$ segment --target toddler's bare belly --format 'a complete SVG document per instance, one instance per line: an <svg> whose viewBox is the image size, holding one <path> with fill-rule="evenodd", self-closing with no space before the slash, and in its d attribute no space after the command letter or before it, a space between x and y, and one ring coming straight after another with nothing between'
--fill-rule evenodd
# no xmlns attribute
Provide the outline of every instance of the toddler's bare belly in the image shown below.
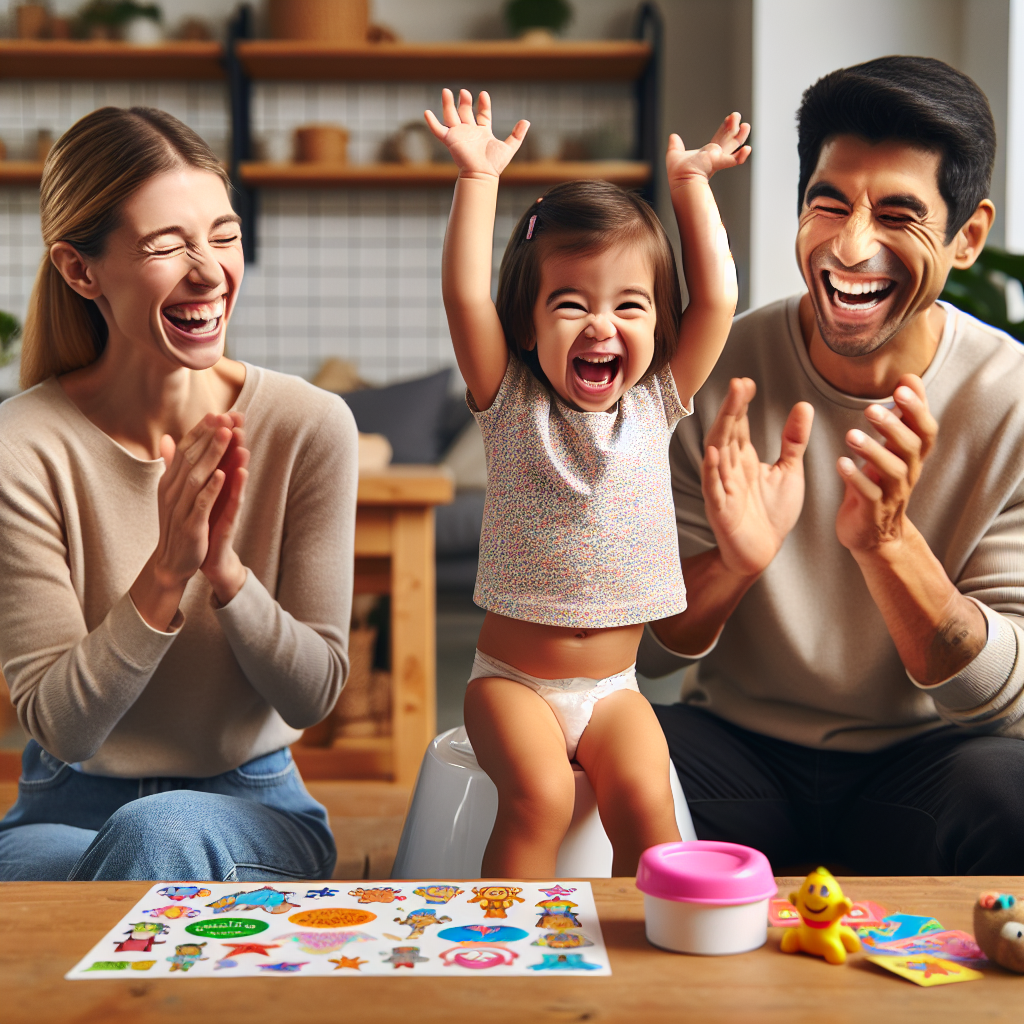
<svg viewBox="0 0 1024 1024"><path fill-rule="evenodd" d="M557 679L575 677L605 678L628 668L634 663L643 628L643 624L597 629L565 628L527 622L488 612L480 633L478 648L483 653L542 679Z"/></svg>

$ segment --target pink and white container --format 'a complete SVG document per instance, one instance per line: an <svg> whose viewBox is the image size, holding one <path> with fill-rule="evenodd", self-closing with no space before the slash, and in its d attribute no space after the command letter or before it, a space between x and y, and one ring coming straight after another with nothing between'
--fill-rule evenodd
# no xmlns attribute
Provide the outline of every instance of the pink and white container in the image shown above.
<svg viewBox="0 0 1024 1024"><path fill-rule="evenodd" d="M726 955L750 951L764 944L767 937L769 900L778 892L768 859L761 852L739 844L700 840L660 844L646 850L640 858L636 884L644 894L646 933L649 943L668 950L699 955Z"/></svg>

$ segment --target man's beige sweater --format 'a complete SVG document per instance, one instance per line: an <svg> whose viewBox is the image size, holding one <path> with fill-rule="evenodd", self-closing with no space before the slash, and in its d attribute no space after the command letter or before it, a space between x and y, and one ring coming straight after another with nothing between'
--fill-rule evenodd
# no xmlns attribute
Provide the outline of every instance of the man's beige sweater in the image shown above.
<svg viewBox="0 0 1024 1024"><path fill-rule="evenodd" d="M180 606L185 622L171 634L151 629L137 612L128 591L158 540L157 486L165 464L136 458L90 422L51 379L0 405L0 659L22 726L50 753L91 773L122 777L211 777L294 741L302 729L325 717L337 699L348 672L347 644L353 577L353 543L357 477L357 434L350 411L340 399L291 376L246 365L246 379L234 408L245 413L250 477L234 546L249 573L243 587L225 607L215 608L211 588L201 572L190 580Z"/></svg>
<svg viewBox="0 0 1024 1024"><path fill-rule="evenodd" d="M696 678L687 677L683 700L747 729L809 747L869 752L948 723L969 729L1019 734L1024 730L1024 350L1009 337L950 307L939 347L923 378L930 407L940 426L937 439L906 510L961 593L976 599L988 618L988 643L962 673L936 686L918 687L908 676L856 562L835 536L835 519L845 491L835 461L849 451L843 438L854 426L872 433L863 411L872 401L840 393L815 371L803 342L798 317L799 296L748 313L736 320L722 358L695 399L695 412L675 431L670 450L681 556L686 558L715 546L700 491L704 441L733 376L751 376L759 389L749 411L752 442L764 462L778 458L782 427L793 404L804 399L815 407L815 420L805 459L806 495L800 518L773 562L740 602L713 649L702 658ZM688 663L659 646L648 630L637 661L641 673L656 676Z"/></svg>

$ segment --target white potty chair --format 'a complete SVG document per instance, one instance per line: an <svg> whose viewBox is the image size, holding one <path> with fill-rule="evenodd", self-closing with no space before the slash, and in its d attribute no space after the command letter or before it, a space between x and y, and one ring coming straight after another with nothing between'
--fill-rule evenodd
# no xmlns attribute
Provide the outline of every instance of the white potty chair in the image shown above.
<svg viewBox="0 0 1024 1024"><path fill-rule="evenodd" d="M423 760L392 872L394 879L420 879L479 878L482 859L496 816L498 797L494 784L478 764L463 726L438 735L430 744ZM600 820L594 791L583 769L574 768L576 791L573 819L559 851L555 872L558 877L611 877L612 847ZM670 779L674 800L677 825L683 840L697 839L674 765L670 765Z"/></svg>

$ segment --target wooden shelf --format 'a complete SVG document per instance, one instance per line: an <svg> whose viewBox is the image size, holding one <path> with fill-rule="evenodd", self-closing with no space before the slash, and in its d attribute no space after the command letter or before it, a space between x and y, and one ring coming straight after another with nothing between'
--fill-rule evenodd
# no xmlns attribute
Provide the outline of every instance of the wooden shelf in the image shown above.
<svg viewBox="0 0 1024 1024"><path fill-rule="evenodd" d="M590 80L595 81L633 81L640 77L652 54L649 44L640 41L557 42L547 46L529 46L513 41L485 41L432 44L386 43L355 47L296 41L240 41L237 52L247 74L254 79L273 80L428 81Z"/></svg>
<svg viewBox="0 0 1024 1024"><path fill-rule="evenodd" d="M64 41L0 40L0 78L11 79L170 80L220 80L224 78L222 45L215 42L168 42L153 46L139 46L113 41Z"/></svg>
<svg viewBox="0 0 1024 1024"><path fill-rule="evenodd" d="M43 163L35 161L25 161L4 160L0 162L0 187L25 186L38 188L43 170Z"/></svg>
<svg viewBox="0 0 1024 1024"><path fill-rule="evenodd" d="M409 165L380 163L373 164L255 163L246 163L241 166L241 181L252 187L277 188L396 188L451 187L457 178L457 168L451 163ZM525 161L511 163L502 174L502 183L508 186L545 186L564 181L583 179L607 180L625 187L636 187L648 182L651 173L649 164L641 161Z"/></svg>

